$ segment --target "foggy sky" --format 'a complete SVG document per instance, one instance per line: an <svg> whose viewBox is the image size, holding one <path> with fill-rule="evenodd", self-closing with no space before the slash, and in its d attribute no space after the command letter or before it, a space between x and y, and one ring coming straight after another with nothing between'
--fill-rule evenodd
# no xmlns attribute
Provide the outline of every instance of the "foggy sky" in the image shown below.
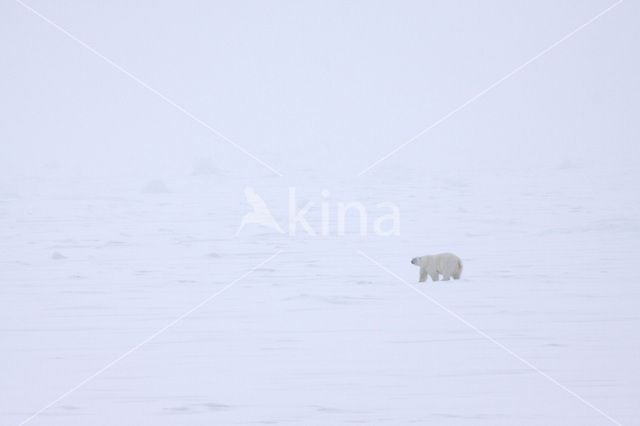
<svg viewBox="0 0 640 426"><path fill-rule="evenodd" d="M307 173L352 176L611 5L612 1L472 2L360 2L275 2L97 2L29 0L28 4L46 17L283 174ZM190 173L196 163L206 158L221 169L267 175L271 172L16 2L10 1L0 4L0 49L2 53L0 131L0 179L8 186L20 176L102 176L144 174ZM575 163L636 164L639 102L638 3L625 2L498 86L380 165L392 168L487 167L521 162L529 165Z"/></svg>

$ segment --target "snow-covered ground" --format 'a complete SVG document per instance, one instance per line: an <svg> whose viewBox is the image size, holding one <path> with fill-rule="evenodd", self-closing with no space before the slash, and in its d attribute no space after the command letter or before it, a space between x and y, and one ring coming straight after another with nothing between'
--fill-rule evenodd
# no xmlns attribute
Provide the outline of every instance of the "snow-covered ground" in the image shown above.
<svg viewBox="0 0 640 426"><path fill-rule="evenodd" d="M612 2L399 3L341 2L117 3L58 3L29 2L49 23L17 2L0 5L0 48L7 67L1 68L0 149L0 425L201 425L294 424L573 425L640 424L640 268L640 208L638 138L640 67L636 56L638 3L626 2L590 22ZM318 235L310 237L299 224L294 236L250 223L237 232L243 216L253 210L244 195L247 186L265 202L277 223L288 232L291 187L295 189L296 211L312 201L306 218ZM465 261L460 281L419 283L412 257L450 251ZM359 177L369 165L515 69L511 76ZM374 221L388 212L379 203L391 203L400 211L398 235L382 236L374 233ZM360 202L368 215L364 236L354 209L348 213L344 235L338 235L338 203ZM330 218L327 235L321 234L323 205ZM551 45L552 49L521 69L515 68ZM576 27L581 31L554 45Z"/></svg>
<svg viewBox="0 0 640 426"><path fill-rule="evenodd" d="M622 424L634 424L638 414L638 299L638 196L624 172L607 178L581 169L560 168L480 173L452 172L432 181L427 192L420 181L408 179L405 184L374 177L360 183L335 182L330 195L338 200L361 194L364 205L392 199L402 211L400 237L359 236L356 216L349 219L346 236L289 237L252 225L233 237L242 214L251 209L242 199L244 182L220 177L188 177L167 182L170 193L74 191L20 194L2 200L2 363L5 367L1 383L3 423L17 424L277 252L283 252L35 418L32 424L244 424L259 423L328 424L357 422L368 424L607 424L606 418L358 253L363 252L415 286L418 270L408 262L414 256L444 248L460 254L466 265L461 281L418 284L419 289ZM285 197L288 189L275 178L255 189L269 204ZM281 212L274 208L274 215L284 222ZM319 219L319 211L311 211L309 217Z"/></svg>

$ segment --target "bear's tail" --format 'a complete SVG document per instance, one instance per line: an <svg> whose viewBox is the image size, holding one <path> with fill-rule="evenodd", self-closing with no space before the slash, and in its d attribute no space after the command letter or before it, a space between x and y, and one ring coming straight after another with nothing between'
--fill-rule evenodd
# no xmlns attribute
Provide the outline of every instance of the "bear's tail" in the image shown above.
<svg viewBox="0 0 640 426"><path fill-rule="evenodd" d="M452 274L454 279L456 279L456 280L460 278L463 268L463 264L460 258L457 258L457 269L454 274Z"/></svg>

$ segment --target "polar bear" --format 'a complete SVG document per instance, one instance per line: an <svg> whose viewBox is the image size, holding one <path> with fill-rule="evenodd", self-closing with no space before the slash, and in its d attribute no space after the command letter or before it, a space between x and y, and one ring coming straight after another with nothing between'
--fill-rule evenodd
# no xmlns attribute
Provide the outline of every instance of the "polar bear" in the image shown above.
<svg viewBox="0 0 640 426"><path fill-rule="evenodd" d="M455 255L450 253L442 253L434 255L429 255L413 258L411 263L420 267L419 281L424 283L427 279L427 276L431 276L433 281L438 281L440 273L443 277L443 280L449 280L452 276L455 280L459 279L462 272L463 265L461 259Z"/></svg>

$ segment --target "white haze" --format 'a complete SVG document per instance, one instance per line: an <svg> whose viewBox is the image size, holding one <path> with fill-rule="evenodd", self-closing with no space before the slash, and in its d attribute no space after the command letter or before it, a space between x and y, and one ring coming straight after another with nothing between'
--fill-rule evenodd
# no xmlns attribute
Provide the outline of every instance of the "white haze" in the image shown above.
<svg viewBox="0 0 640 426"><path fill-rule="evenodd" d="M93 424L364 424L515 425L638 423L640 274L636 268L640 237L639 159L640 61L638 54L640 3L623 2L363 174L359 173L612 5L613 1L220 1L27 1L28 5L78 39L74 40L15 1L0 4L0 365L0 424L84 425ZM418 284L412 257L446 251L457 253L466 265L460 282L422 283L418 287L579 396L572 395L358 254L361 250L411 284ZM308 222L319 231L321 202L328 202L332 221L329 236L281 235L254 224L234 235L249 207L244 196L247 185L262 197L283 229L289 218L289 187L295 187L298 207L312 201ZM60 400L55 399L279 250L283 253L165 332ZM361 202L369 214L368 235L360 236L356 215L350 216L345 237L336 234L337 203ZM371 231L381 202L392 202L400 211L400 235L381 237ZM201 123L219 131L251 155L224 140Z"/></svg>

